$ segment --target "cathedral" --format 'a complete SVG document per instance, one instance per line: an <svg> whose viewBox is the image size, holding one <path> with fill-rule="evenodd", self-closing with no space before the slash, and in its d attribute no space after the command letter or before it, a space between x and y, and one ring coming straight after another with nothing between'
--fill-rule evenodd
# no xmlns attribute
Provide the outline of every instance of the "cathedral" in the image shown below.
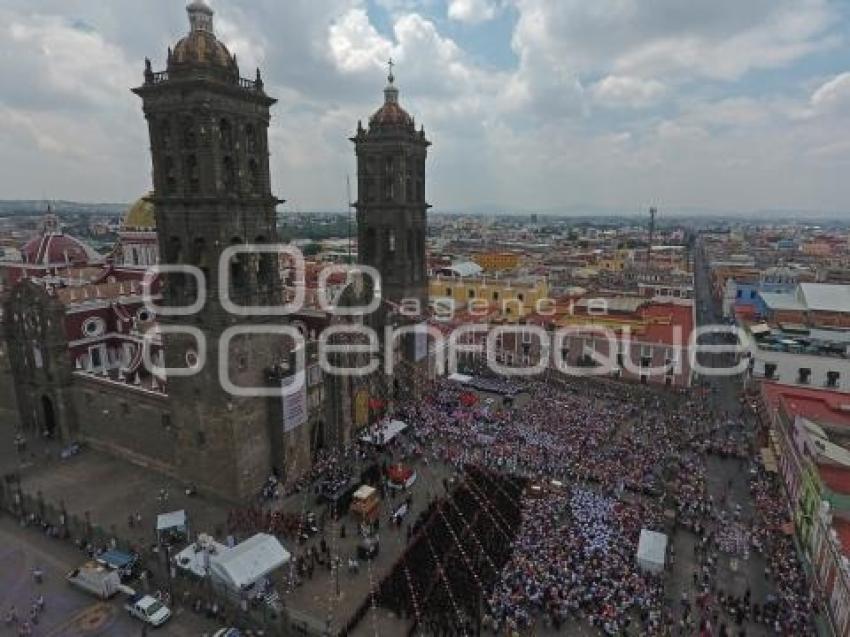
<svg viewBox="0 0 850 637"><path fill-rule="evenodd" d="M104 259L74 238L64 236L53 218L43 234L23 247L24 262L3 267L4 364L0 378L0 409L13 414L24 432L84 443L179 479L236 503L254 497L272 472L289 481L309 469L318 449L350 444L358 428L367 425L413 384L419 387L423 359L421 339L404 338L392 348L399 370L356 379L324 373L318 364L317 343L323 330L342 320L332 312L303 307L284 314L276 312L307 282L288 279L292 257L279 247L276 210L281 202L271 189L268 132L275 99L267 94L260 70L244 78L235 57L215 35L213 10L200 0L187 6L190 31L168 50L165 69L157 72L146 59L142 83L132 91L140 98L150 136L153 190L127 211L114 252ZM357 161L357 235L359 263L376 268L381 275L383 298L377 313L362 320L377 328L420 323L427 312L425 163L429 141L401 105L391 66L382 106L353 135ZM369 291L350 285L341 292L340 303L355 303ZM303 360L304 381L297 392L286 392Z"/></svg>

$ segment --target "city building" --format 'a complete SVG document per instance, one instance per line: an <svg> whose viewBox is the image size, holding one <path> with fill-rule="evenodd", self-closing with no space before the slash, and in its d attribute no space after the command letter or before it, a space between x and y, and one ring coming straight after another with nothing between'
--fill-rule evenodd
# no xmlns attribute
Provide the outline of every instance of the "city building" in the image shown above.
<svg viewBox="0 0 850 637"><path fill-rule="evenodd" d="M519 265L521 260L521 256L518 252L500 251L490 251L486 252L477 253L472 256L473 261L479 265L485 272L496 272L516 269Z"/></svg>
<svg viewBox="0 0 850 637"><path fill-rule="evenodd" d="M502 317L508 319L517 319L536 311L538 304L549 298L549 287L545 277L509 278L502 279L497 277L475 276L447 276L439 274L430 278L429 285L431 298L443 305L456 309L466 308L472 304L495 308Z"/></svg>
<svg viewBox="0 0 850 637"><path fill-rule="evenodd" d="M826 602L835 635L844 635L850 632L850 503L850 400L846 394L820 389L804 389L767 382L761 386L762 404L770 423L772 449L761 452L770 458L766 465L773 466L774 461L785 488L789 510L804 555L815 577L821 597Z"/></svg>

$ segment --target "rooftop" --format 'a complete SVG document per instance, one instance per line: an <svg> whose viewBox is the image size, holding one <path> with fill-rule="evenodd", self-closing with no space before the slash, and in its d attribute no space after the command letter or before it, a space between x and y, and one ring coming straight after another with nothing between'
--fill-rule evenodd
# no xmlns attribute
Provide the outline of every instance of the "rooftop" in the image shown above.
<svg viewBox="0 0 850 637"><path fill-rule="evenodd" d="M783 408L789 416L800 416L821 425L850 428L850 397L845 393L823 389L807 388L784 385L772 382L763 382L761 390L769 409Z"/></svg>

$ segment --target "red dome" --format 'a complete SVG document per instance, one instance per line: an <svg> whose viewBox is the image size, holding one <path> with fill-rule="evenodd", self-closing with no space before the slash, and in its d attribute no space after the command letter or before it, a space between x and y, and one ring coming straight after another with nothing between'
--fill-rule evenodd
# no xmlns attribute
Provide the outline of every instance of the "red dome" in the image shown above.
<svg viewBox="0 0 850 637"><path fill-rule="evenodd" d="M369 121L371 127L404 127L413 128L414 124L413 118L399 105L399 92L397 88L394 84L394 77L391 72L388 78L388 84L384 91L385 99L384 103L372 116Z"/></svg>
<svg viewBox="0 0 850 637"><path fill-rule="evenodd" d="M373 115L370 119L370 124L374 125L405 126L413 126L413 118L396 102L387 102L377 111Z"/></svg>
<svg viewBox="0 0 850 637"><path fill-rule="evenodd" d="M46 232L46 233L27 242L21 250L24 263L35 265L52 266L71 264L76 265L83 265L103 260L90 246L71 236L58 232Z"/></svg>

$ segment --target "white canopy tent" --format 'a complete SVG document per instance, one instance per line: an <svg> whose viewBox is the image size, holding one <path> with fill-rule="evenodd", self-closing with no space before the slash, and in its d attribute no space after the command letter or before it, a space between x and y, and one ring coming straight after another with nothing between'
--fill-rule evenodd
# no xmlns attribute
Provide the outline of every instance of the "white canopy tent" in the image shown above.
<svg viewBox="0 0 850 637"><path fill-rule="evenodd" d="M157 520L157 531L163 531L173 529L185 529L187 524L187 516L185 510L180 510L158 515Z"/></svg>
<svg viewBox="0 0 850 637"><path fill-rule="evenodd" d="M217 555L222 555L231 550L225 545L215 541L212 537L201 534L196 542L192 543L177 554L174 558L175 563L177 567L190 572L199 577L203 578L209 573L210 563L212 558Z"/></svg>
<svg viewBox="0 0 850 637"><path fill-rule="evenodd" d="M276 538L270 535L260 533L233 547L216 555L210 556L210 571L213 578L218 580L233 591L243 590L290 561L291 556Z"/></svg>
<svg viewBox="0 0 850 637"><path fill-rule="evenodd" d="M407 424L399 420L391 420L391 421L379 424L377 427L371 429L360 438L362 442L378 445L386 444L390 442L403 431L407 429Z"/></svg>
<svg viewBox="0 0 850 637"><path fill-rule="evenodd" d="M462 384L466 384L470 383L473 377L468 375L458 373L454 373L448 376L448 380Z"/></svg>
<svg viewBox="0 0 850 637"><path fill-rule="evenodd" d="M640 568L646 571L657 574L664 570L666 558L666 548L668 540L667 535L646 529L642 529L641 531L637 553L637 563Z"/></svg>
<svg viewBox="0 0 850 637"><path fill-rule="evenodd" d="M189 530L188 517L185 510L179 510L158 515L156 527L157 537L159 542L173 542L177 536L189 537Z"/></svg>

